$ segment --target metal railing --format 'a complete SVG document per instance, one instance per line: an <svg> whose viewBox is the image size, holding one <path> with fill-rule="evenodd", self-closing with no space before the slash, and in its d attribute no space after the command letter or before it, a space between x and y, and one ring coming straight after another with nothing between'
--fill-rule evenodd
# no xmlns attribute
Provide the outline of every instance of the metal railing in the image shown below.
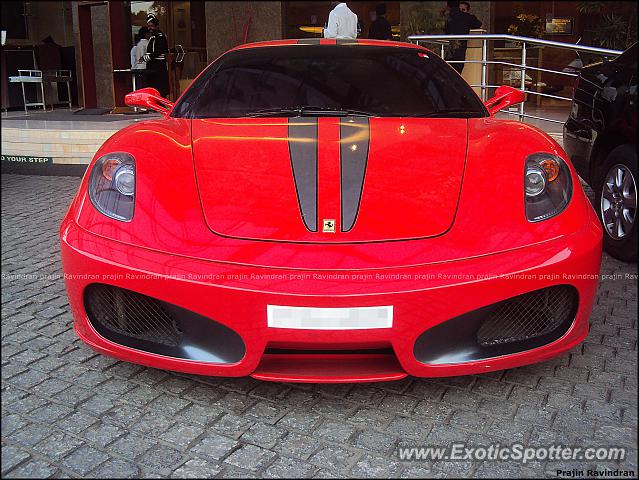
<svg viewBox="0 0 639 480"><path fill-rule="evenodd" d="M408 40L418 44L422 43L438 44L440 48L440 57L445 58L445 47L453 40L481 40L481 60L447 60L451 64L481 64L481 84L471 84L472 87L480 88L482 101L487 100L487 92L489 88L496 88L500 85L488 85L488 65L499 65L519 70L521 76L519 89L526 94L570 102L572 98L526 89L526 71L542 72L573 77L578 77L578 73L560 70L532 66L528 65L527 54L530 46L541 46L573 51L577 53L582 52L608 58L620 55L622 51L566 43L504 34L479 34L457 35L409 35ZM488 59L488 45L489 41L500 41L515 42L521 49L521 60L520 64L503 61ZM518 116L520 121L528 118L555 123L565 123L555 119L532 115L525 113L525 101L519 104L518 112L503 111L505 113Z"/></svg>

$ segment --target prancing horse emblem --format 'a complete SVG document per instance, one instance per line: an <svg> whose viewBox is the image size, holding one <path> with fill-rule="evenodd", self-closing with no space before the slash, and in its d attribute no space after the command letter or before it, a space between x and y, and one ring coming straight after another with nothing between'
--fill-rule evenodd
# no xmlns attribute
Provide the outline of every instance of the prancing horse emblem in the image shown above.
<svg viewBox="0 0 639 480"><path fill-rule="evenodd" d="M323 222L323 232L326 233L335 233L335 220L333 219L324 219Z"/></svg>

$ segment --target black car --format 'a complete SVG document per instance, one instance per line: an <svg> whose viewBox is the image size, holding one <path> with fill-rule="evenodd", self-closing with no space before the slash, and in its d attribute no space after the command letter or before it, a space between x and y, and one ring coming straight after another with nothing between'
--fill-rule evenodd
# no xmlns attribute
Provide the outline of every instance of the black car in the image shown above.
<svg viewBox="0 0 639 480"><path fill-rule="evenodd" d="M581 178L589 184L597 194L595 206L605 231L604 248L610 255L625 261L637 261L636 191L637 165L637 43L613 60L590 65L583 68L577 81L570 115L564 126L564 147Z"/></svg>

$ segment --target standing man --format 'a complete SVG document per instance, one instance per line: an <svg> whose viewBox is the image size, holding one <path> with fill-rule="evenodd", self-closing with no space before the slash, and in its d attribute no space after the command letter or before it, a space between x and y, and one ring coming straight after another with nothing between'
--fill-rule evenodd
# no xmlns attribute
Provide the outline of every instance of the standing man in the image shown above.
<svg viewBox="0 0 639 480"><path fill-rule="evenodd" d="M333 10L329 14L327 26L324 30L324 38L347 39L357 39L357 32L358 20L357 15L350 10L344 2L331 2L334 6Z"/></svg>
<svg viewBox="0 0 639 480"><path fill-rule="evenodd" d="M159 29L159 20L151 12L147 17L147 23L151 36L148 43L146 53L143 57L143 61L146 63L147 77L147 87L151 87L157 89L164 98L168 97L169 91L169 80L166 59L166 55L168 51L168 42L166 37L163 32Z"/></svg>
<svg viewBox="0 0 639 480"><path fill-rule="evenodd" d="M145 87L146 64L143 59L149 41L150 33L149 29L146 27L141 27L135 37L134 44L130 52L131 64L131 69L135 78L135 88L140 89Z"/></svg>
<svg viewBox="0 0 639 480"><path fill-rule="evenodd" d="M460 1L447 1L447 8L449 12L449 17L445 27L445 33L454 35L459 34L469 34L471 29L476 29L481 27L482 23L475 16L460 10ZM454 45L445 60L460 61L465 61L467 45L467 40L454 41ZM461 74L464 67L464 63L453 63L453 68Z"/></svg>
<svg viewBox="0 0 639 480"><path fill-rule="evenodd" d="M384 16L386 12L386 5L382 3L376 6L376 17L375 21L371 25L369 32L369 39L392 40L391 24Z"/></svg>

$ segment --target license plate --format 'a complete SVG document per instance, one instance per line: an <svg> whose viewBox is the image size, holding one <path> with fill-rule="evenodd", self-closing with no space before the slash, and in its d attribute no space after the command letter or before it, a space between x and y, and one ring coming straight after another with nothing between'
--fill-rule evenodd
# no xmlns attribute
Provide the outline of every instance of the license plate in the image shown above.
<svg viewBox="0 0 639 480"><path fill-rule="evenodd" d="M271 305L267 305L267 326L273 328L305 329L324 330L345 330L391 328L393 320L393 306L333 308L300 307Z"/></svg>

